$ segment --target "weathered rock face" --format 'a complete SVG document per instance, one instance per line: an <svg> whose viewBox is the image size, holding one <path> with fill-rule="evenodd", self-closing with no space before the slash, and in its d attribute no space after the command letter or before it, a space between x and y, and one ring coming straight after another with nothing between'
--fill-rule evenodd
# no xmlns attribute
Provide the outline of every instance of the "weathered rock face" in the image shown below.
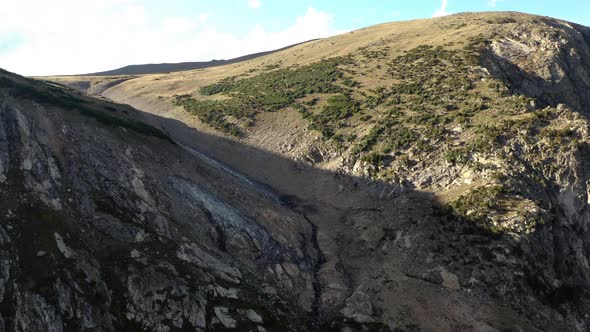
<svg viewBox="0 0 590 332"><path fill-rule="evenodd" d="M167 140L139 133L132 127L104 125L91 117L82 116L76 109L65 109L44 101L36 85L14 75L2 74L2 78L21 85L1 88L0 111L0 301L0 331L101 331L144 330L148 331L201 330L228 328L256 331L264 326L285 330L306 329L314 296L312 285L314 262L318 260L318 253L314 251L311 226L303 217L256 190L254 186L227 172L223 172ZM274 266L293 266L291 273L276 274ZM79 100L79 108L93 108L98 101ZM28 98L21 97L19 89L30 87Z"/></svg>
<svg viewBox="0 0 590 332"><path fill-rule="evenodd" d="M570 130L579 137L579 143L572 149L566 146L556 146L546 149L521 139L511 142L510 150L519 157L521 167L525 167L526 176L537 176L547 180L540 186L524 180L520 185L526 197L533 200L538 208L544 211L545 223L519 244L527 260L525 271L529 283L548 301L562 310L576 312L578 327L587 326L587 313L590 308L590 267L587 260L590 250L588 200L589 166L588 132L590 108L590 28L570 23L541 19L543 23L535 27L527 24L518 25L511 34L491 43L484 54L482 65L495 77L504 81L516 92L535 98L535 107L556 107L561 120L557 123L564 130Z"/></svg>
<svg viewBox="0 0 590 332"><path fill-rule="evenodd" d="M590 28L566 22L539 18L537 24L519 24L509 35L492 42L482 62L485 68L489 70L494 76L506 81L512 89L535 99L539 106L564 104L574 109L587 113L590 109L590 95L586 92L590 87L590 66L588 62L590 55Z"/></svg>
<svg viewBox="0 0 590 332"><path fill-rule="evenodd" d="M459 123L454 119L428 143L437 148L425 156L413 142L388 166L355 159L331 148L329 139L308 146L281 141L286 150L298 152L290 160L218 137L190 144L205 136L169 119L146 116L131 109L84 98L69 91L35 84L5 73L3 78L29 86L28 93L15 93L13 86L3 89L0 117L0 324L6 330L34 331L91 330L320 330L515 330L584 331L590 329L589 217L589 109L590 35L587 28L553 20L510 13L456 15L427 23L425 44L437 39L440 29L464 34L461 55L477 46L480 61L469 62L459 74L473 79L456 99L473 98L463 107L474 116ZM410 57L399 56L366 63L359 77L399 57L413 65L407 75L422 74L422 61L446 65L430 72L443 83L453 58L455 43L410 49ZM217 160L168 140L159 133L131 121L138 115L166 128L173 139L216 155ZM456 110L445 97L424 95L421 101L441 102L429 110L443 117ZM471 34L472 20L497 30L475 29L488 35ZM385 54L384 40L373 40L370 51ZM379 167L397 176L375 179ZM135 100L139 106L151 104L148 97ZM462 152L451 159L443 155L448 151ZM274 141L271 134L257 139ZM38 94L49 88L50 96Z"/></svg>

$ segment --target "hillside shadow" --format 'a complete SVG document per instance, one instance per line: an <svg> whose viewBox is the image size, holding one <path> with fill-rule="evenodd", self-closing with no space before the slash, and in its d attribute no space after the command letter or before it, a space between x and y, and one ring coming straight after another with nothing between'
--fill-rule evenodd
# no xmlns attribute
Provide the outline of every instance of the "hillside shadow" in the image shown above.
<svg viewBox="0 0 590 332"><path fill-rule="evenodd" d="M543 280L545 269L549 266L556 271L559 278L570 273L572 250L567 248L568 238L554 233L555 229L571 234L576 228L558 227L562 214L522 238L528 250L505 234L492 235L487 231L457 218L429 193L417 190L406 184L395 184L363 178L318 168L233 140L199 131L180 121L137 110L122 104L117 107L104 107L103 113L121 111L126 119L140 120L161 130L179 145L188 148L197 157L223 172L230 174L266 198L271 199L301 215L313 226L318 247L329 249L338 260L335 268L346 277L347 294L340 305L366 280L383 273L382 266L393 259L399 283L417 283L416 288L430 289L427 294L447 305L451 305L440 271L444 268L454 274L460 287L473 287L475 296L454 292L467 303L481 305L476 296L488 298L492 295L495 305L512 304L518 312L535 313L536 304L524 299L534 294L547 304L556 307L572 305L574 309L582 312L589 306L584 302L589 283L579 275L555 287L549 285L550 280ZM512 278L514 267L495 259L499 247L502 255L525 256L526 263L517 269L523 275ZM493 310L485 320L494 322L498 329L504 329L503 324L515 319L504 312ZM474 270L483 265L480 287L471 285ZM395 301L417 304L411 295ZM540 319L534 325L541 326L552 322ZM117 126L121 121L102 121L107 124ZM498 290L505 283L510 292ZM129 126L129 121L125 121L130 129L137 131L138 126ZM557 256L550 250L561 250ZM326 315L339 316L338 311ZM139 132L150 136L150 131ZM387 256L392 251L397 257ZM71 108L68 103L62 107Z"/></svg>
<svg viewBox="0 0 590 332"><path fill-rule="evenodd" d="M492 262L494 247L504 246L516 255L523 252L522 245L513 241L509 234L493 234L473 223L469 223L456 217L430 193L417 190L406 184L394 184L345 174L319 168L233 140L199 131L178 120L167 118L137 110L137 118L150 124L166 133L178 144L197 151L197 156L252 186L261 194L307 217L319 227L319 232L331 237L339 245L340 267L348 277L349 297L357 285L369 274L378 273L385 256L379 249L391 244L399 245L400 234L419 234L414 239L418 243L408 254L399 268L406 277L441 286L442 281L430 278L427 274L438 266L443 266L456 274L464 287L469 287L468 283L477 264L496 264L485 271L497 275L507 272L510 267ZM557 289L550 289L535 277L541 267L534 260L540 261L538 255L531 255L527 258L533 267L524 269L522 278L512 282L513 291L508 294L498 294L491 285L480 288L481 296L492 296L497 304L506 305L511 303L521 313L524 305L521 299L532 290L547 305L555 307L572 304L576 307L585 296L571 290L586 290L588 284L576 280ZM522 242L537 250L543 247L551 225L547 224L528 235L524 235ZM512 321L517 319L500 310L495 313L492 309L490 318L498 329L506 328L507 320ZM506 282L500 277L490 279L492 284ZM375 229L376 235L367 235L366 229ZM554 324L541 319L535 324Z"/></svg>
<svg viewBox="0 0 590 332"><path fill-rule="evenodd" d="M215 160L227 166L237 173L247 176L262 185L271 188L281 196L294 197L303 201L316 201L339 208L346 208L357 205L354 201L344 200L337 195L346 189L348 193L357 193L368 196L371 200L386 201L404 195L411 194L424 197L426 201L432 201L433 197L429 194L416 191L409 186L387 183L380 180L376 181L323 169L304 162L298 162L275 153L263 150L226 137L208 134L195 129L178 120L161 117L150 113L140 112L142 120L160 129L179 144L194 149Z"/></svg>

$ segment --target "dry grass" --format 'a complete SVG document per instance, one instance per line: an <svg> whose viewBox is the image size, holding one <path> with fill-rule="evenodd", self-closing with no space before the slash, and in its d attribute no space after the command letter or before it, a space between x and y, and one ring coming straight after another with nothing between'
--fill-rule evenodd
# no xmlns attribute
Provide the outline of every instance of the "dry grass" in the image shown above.
<svg viewBox="0 0 590 332"><path fill-rule="evenodd" d="M322 59L345 55L357 52L360 48L390 45L390 56L395 57L420 45L430 45L435 46L454 43L453 47L460 48L467 39L489 31L489 23L502 18L513 17L520 21L536 19L534 16L516 13L498 13L464 13L437 19L427 19L388 23L373 26L343 34L335 37L305 43L286 50L248 61L224 66L165 74L157 74L141 76L117 85L117 89L125 91L128 95L139 96L146 98L170 97L176 94L191 94L203 86L214 83L228 76L248 75L248 71L258 71L269 65L278 64L283 68L295 65L305 65ZM98 82L118 79L118 77L80 76L57 76L48 78L65 84L80 81L88 81L93 85ZM369 87L380 81L377 75L369 75L364 81Z"/></svg>

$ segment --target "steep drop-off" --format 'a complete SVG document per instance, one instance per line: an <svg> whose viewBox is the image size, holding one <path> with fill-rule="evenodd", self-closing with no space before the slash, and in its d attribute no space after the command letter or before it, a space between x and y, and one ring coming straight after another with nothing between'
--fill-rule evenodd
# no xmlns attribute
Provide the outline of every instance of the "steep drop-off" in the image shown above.
<svg viewBox="0 0 590 332"><path fill-rule="evenodd" d="M321 259L314 245L314 230L304 217L269 196L252 182L219 166L202 155L195 155L175 144L157 129L132 120L138 112L131 108L85 97L58 86L29 80L4 72L0 75L0 207L0 234L2 250L0 289L0 328L4 331L149 331L197 330L235 327L254 330L259 326L280 330L297 329L311 319L309 312L314 299L313 287L316 262ZM266 270L282 267L289 271L277 276Z"/></svg>
<svg viewBox="0 0 590 332"><path fill-rule="evenodd" d="M516 13L469 13L436 19L385 24L302 45L247 62L202 70L135 77L63 77L50 79L142 109L130 118L154 125L178 145L212 157L208 165L259 194L282 214L293 214L294 226L249 216L254 223L278 227L280 248L274 259L250 258L258 270L251 275L271 284L279 299L285 296L284 287L300 296L289 296L300 310L301 329L355 327L412 330L589 330L590 290L589 190L590 42L590 29L573 23ZM168 183L207 211L225 210L237 203L225 198L204 198L203 189L186 190L185 176L174 175ZM213 217L220 225L233 225L238 218L226 213L224 218ZM227 237L211 237L219 248L227 248ZM246 203L243 214L259 211L258 205ZM225 308L213 313L233 317ZM245 255L240 250L233 258L241 261ZM177 172L175 167L166 166L166 172Z"/></svg>

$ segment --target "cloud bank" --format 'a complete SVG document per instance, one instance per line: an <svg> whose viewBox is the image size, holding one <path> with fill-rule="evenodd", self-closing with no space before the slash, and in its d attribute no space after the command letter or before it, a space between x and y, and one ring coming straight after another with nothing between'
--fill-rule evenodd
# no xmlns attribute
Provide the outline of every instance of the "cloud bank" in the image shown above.
<svg viewBox="0 0 590 332"><path fill-rule="evenodd" d="M214 59L226 59L251 53L269 50L312 39L326 37L340 33L333 27L333 16L310 7L287 27L279 31L269 31L262 25L258 25L246 33L234 34L222 31L210 23L211 14L204 12L188 16L168 17L158 17L157 13L152 13L137 0L103 0L99 1L55 0L51 1L22 0L4 2L0 14L0 67L25 75L79 74L107 70L133 64L168 62L203 61Z"/></svg>

